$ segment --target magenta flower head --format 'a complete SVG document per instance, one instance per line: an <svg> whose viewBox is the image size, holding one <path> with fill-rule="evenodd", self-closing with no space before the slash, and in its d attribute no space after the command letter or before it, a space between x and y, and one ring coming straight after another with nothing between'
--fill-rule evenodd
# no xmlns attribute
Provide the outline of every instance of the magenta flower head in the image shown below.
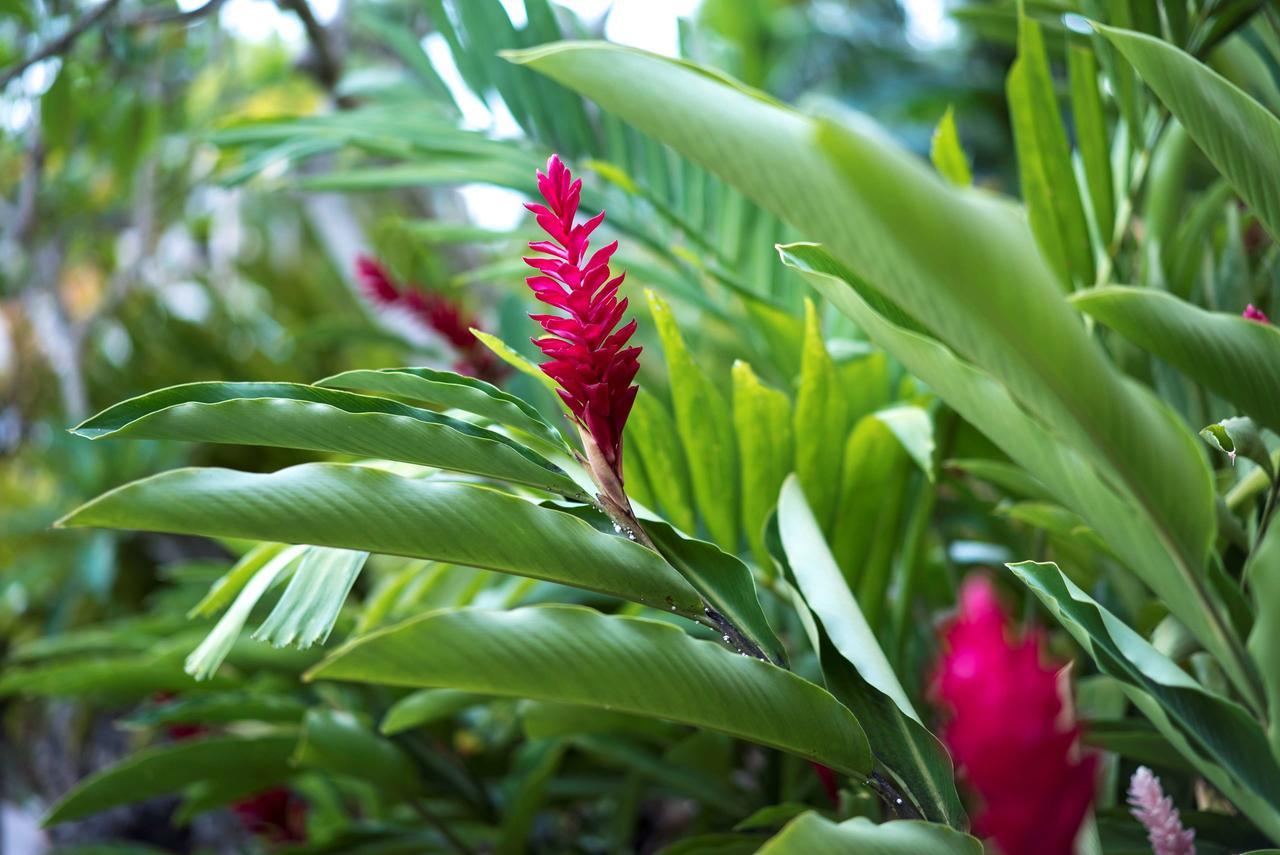
<svg viewBox="0 0 1280 855"><path fill-rule="evenodd" d="M1131 779L1128 794L1128 802L1131 807L1131 813L1145 826L1154 855L1195 855L1195 830L1184 829L1178 810L1174 807L1172 798L1164 795L1159 778L1155 776L1149 768L1142 766L1137 769Z"/></svg>
<svg viewBox="0 0 1280 855"><path fill-rule="evenodd" d="M944 634L945 651L935 676L934 690L939 703L950 714L942 733L964 780L979 801L973 823L975 833L994 841L1002 855L1071 855L1075 839L1095 794L1096 757L1079 754L1080 730L1063 698L1058 668L1041 663L1039 634L1013 639L991 580L976 574L962 585L958 615Z"/></svg>
<svg viewBox="0 0 1280 855"><path fill-rule="evenodd" d="M1267 315L1250 303L1246 307L1242 314L1245 319L1253 320L1263 323L1270 323Z"/></svg>
<svg viewBox="0 0 1280 855"><path fill-rule="evenodd" d="M526 281L539 300L563 314L530 314L548 334L533 341L549 359L540 368L559 385L558 392L579 426L592 470L606 495L621 494L623 429L639 387L631 384L637 372L640 346L624 347L637 327L634 319L619 328L629 301L617 295L626 273L612 277L609 262L618 245L616 240L588 256L591 234L605 218L604 211L575 226L582 180L575 180L557 155L548 160L546 172L537 172L537 187L546 204L526 204L550 239L528 244L537 255L523 259L538 272Z"/></svg>

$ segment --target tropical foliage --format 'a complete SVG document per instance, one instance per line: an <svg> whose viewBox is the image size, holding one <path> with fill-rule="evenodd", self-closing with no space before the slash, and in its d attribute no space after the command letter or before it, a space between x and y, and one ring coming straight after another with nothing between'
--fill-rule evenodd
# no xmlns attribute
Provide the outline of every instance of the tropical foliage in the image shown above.
<svg viewBox="0 0 1280 855"><path fill-rule="evenodd" d="M22 432L0 474L7 495L2 586L7 742L57 716L127 732L110 763L68 776L44 818L75 853L85 841L315 852L562 851L983 853L1246 852L1280 846L1280 528L1271 524L1280 487L1280 333L1266 317L1280 310L1280 12L1257 2L974 3L955 10L964 41L918 76L896 3L846 4L843 14L892 33L879 59L812 70L797 43L842 57L858 45L830 17L837 3L707 1L682 31L679 59L593 38L589 23L544 0L363 4L324 24L304 2L286 3L310 38L306 83L279 65L228 81L148 83L205 106L181 127L150 98L124 109L100 97L104 71L67 55L14 162L18 257L5 281L54 394L13 404ZM161 50L171 15L108 1L61 27L105 52L122 32L182 67L224 47L180 14L181 47ZM218 251L222 222L184 223L203 187L249 199L235 225L277 242L281 218L299 223L296 252L254 260ZM175 330L162 296L186 276L148 269L166 223L204 250L204 315ZM82 239L119 215L109 192L64 223L53 218L103 157L115 187L133 180L135 257ZM104 153L97 110L142 110L177 155ZM522 194L529 212L510 229L457 217L457 185L486 185ZM93 832L91 817L119 815L159 804L163 826L189 830L185 841ZM1003 87L946 83L946 63L1001 68ZM306 110L244 102L245 88L309 93ZM476 129L466 113L478 102L512 127ZM119 281L79 308L85 274ZM175 171L186 147L200 147L209 172ZM23 34L43 25L20 7L4 25ZM922 110L938 123L926 145L911 123ZM48 439L61 418L74 436Z"/></svg>

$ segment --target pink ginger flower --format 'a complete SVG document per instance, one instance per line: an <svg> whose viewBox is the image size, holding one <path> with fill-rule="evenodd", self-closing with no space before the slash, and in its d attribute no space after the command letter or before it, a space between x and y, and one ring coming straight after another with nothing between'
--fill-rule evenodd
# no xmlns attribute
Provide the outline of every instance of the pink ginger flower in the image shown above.
<svg viewBox="0 0 1280 855"><path fill-rule="evenodd" d="M1071 855L1075 838L1094 798L1096 757L1079 754L1080 729L1063 697L1058 667L1042 663L1039 633L1013 637L991 580L978 574L962 584L958 616L944 633L945 650L933 682L936 698L949 715L941 735L956 761L960 774L980 803L972 823L976 834L994 841L1003 855Z"/></svg>
<svg viewBox="0 0 1280 855"><path fill-rule="evenodd" d="M395 282L382 264L364 255L357 257L356 266L357 279L365 296L375 305L403 310L421 326L436 333L450 344L459 357L453 368L459 372L488 380L499 380L505 371L494 356L473 333L471 329L479 327L479 323L454 301L441 294L403 286Z"/></svg>
<svg viewBox="0 0 1280 855"><path fill-rule="evenodd" d="M622 503L622 433L639 387L631 384L638 370L639 346L624 347L637 327L635 319L618 328L628 306L628 299L617 295L626 273L611 278L610 259L619 245L614 241L587 257L591 234L605 218L604 211L575 226L581 185L555 154L548 161L545 173L537 172L537 187L546 204L526 204L550 239L528 244L537 255L523 260L538 272L525 280L539 300L565 314L530 314L548 334L532 340L549 359L540 368L561 387L557 390L579 426L592 470L606 495Z"/></svg>
<svg viewBox="0 0 1280 855"><path fill-rule="evenodd" d="M1241 316L1245 318L1263 323L1270 323L1267 315L1257 308L1252 303L1248 303Z"/></svg>
<svg viewBox="0 0 1280 855"><path fill-rule="evenodd" d="M1128 794L1131 812L1147 830L1154 855L1195 855L1194 830L1184 829L1179 814L1170 797L1164 795L1159 778L1148 768L1144 766L1138 768L1131 779Z"/></svg>

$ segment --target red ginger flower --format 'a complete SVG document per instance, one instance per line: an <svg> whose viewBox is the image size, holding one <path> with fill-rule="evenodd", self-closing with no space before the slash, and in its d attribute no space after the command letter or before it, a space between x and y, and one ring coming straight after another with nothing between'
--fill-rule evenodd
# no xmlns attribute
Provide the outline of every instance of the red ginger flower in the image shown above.
<svg viewBox="0 0 1280 855"><path fill-rule="evenodd" d="M1079 755L1080 731L1062 697L1058 669L1041 663L1039 634L1033 633L1016 640L1008 632L1004 613L990 579L973 575L962 586L958 616L944 634L946 648L935 678L935 695L951 715L941 734L965 780L982 803L973 823L975 833L995 841L1003 855L1071 855L1075 839L1095 794L1096 757Z"/></svg>
<svg viewBox="0 0 1280 855"><path fill-rule="evenodd" d="M560 385L559 394L582 429L590 458L597 449L609 473L622 486L622 432L639 387L631 384L638 370L639 346L624 347L636 329L635 319L615 330L628 308L628 300L617 295L626 273L611 278L609 260L617 248L616 240L586 258L590 236L606 216L603 211L581 224L574 225L582 185L555 154L548 161L545 173L537 172L537 186L546 204L526 204L550 239L532 242L529 249L542 255L523 259L539 273L526 279L538 299L566 314L530 314L549 335L532 340L549 359L540 368Z"/></svg>
<svg viewBox="0 0 1280 855"><path fill-rule="evenodd" d="M381 263L364 255L357 257L356 265L357 279L366 297L381 307L403 309L422 326L433 331L450 343L460 357L454 367L459 372L490 380L500 379L502 370L495 357L471 331L480 325L452 300L443 295L398 285Z"/></svg>
<svg viewBox="0 0 1280 855"><path fill-rule="evenodd" d="M1270 323L1267 315L1250 303L1246 307L1242 314L1245 319L1253 320L1263 323Z"/></svg>

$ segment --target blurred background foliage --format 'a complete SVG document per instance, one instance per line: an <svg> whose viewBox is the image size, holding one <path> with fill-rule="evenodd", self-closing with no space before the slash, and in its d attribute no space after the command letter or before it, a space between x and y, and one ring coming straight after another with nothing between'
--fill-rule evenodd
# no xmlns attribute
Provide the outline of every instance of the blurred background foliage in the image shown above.
<svg viewBox="0 0 1280 855"><path fill-rule="evenodd" d="M680 340L658 334L643 289L667 301L694 363L724 395L765 383L836 427L836 448L795 448L802 481L825 482L827 531L842 566L875 567L853 585L909 693L922 696L938 617L946 613L964 567L1026 557L1057 559L1128 606L1145 633L1164 618L1085 529L836 312L804 306L802 278L779 263L773 245L802 238L707 172L498 53L564 38L623 37L645 4L483 0L90 2L0 1L0 653L13 667L0 685L0 777L8 827L44 810L76 781L141 746L183 745L183 727L264 721L304 735L299 749L268 728L246 734L255 780L113 811L54 831L63 849L105 841L153 845L169 851L233 851L307 841L305 852L400 852L447 845L454 834L516 849L532 834L546 851L656 849L681 837L722 832L752 809L827 799L808 769L700 732L440 690L394 699L379 689L303 685L298 678L317 652L275 648L234 631L217 679L194 686L181 665L215 625L201 596L231 568L256 559L253 545L149 534L49 532L51 523L91 496L148 473L193 463L267 472L308 458L290 450L152 442L89 446L64 431L103 406L164 386L201 380L310 381L348 369L414 364L449 367L457 354L417 317L370 302L355 273L358 255L378 257L398 281L448 298L523 355L533 357L519 252L532 233L519 203L548 152L557 151L586 175L585 206L606 208L641 324L643 398L628 434L629 488L669 518L738 552L740 520L711 519L688 474L663 479L662 462L680 458L681 404L666 369ZM1004 78L1017 49L1017 3L871 0L702 0L676 22L673 3L647 14L678 27L667 48L793 104L842 105L868 114L923 156L949 108L976 182L1016 195L1020 186ZM1160 243L1124 238L1114 248L1114 282L1169 277L1208 306L1237 312L1247 300L1277 308L1275 248L1192 146L1174 133L1134 143L1144 170L1179 181L1132 181L1136 231L1163 235ZM374 557L336 625L363 630L435 607L551 600L549 590L475 569ZM1224 31L1206 34L1198 53L1275 110L1275 9L1223 0ZM1089 40L1083 14L1155 31L1169 22L1144 20L1148 4L1026 0L1026 13L1041 23L1065 98L1067 48ZM1115 343L1126 369L1160 389L1197 428L1230 413L1159 363ZM927 411L934 475L878 412L895 404ZM1119 725L1098 732L1155 764L1164 749L1154 731ZM504 385L556 416L553 398L530 376L512 370ZM841 817L876 811L866 791L835 794ZM746 549L760 570L770 563L747 510ZM1081 698L1086 714L1116 709L1105 686ZM230 805L243 822L205 821ZM776 810L757 825L773 829L792 814ZM403 762L420 788L403 796ZM253 614L261 618L281 595L273 590ZM342 758L372 756L356 769Z"/></svg>

